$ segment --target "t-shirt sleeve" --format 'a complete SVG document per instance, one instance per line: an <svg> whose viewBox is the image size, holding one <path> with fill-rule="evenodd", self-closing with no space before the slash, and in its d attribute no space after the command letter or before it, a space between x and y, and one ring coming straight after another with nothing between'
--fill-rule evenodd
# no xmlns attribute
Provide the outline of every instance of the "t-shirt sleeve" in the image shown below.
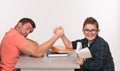
<svg viewBox="0 0 120 71"><path fill-rule="evenodd" d="M73 50L74 49L76 49L77 43L77 41L72 41Z"/></svg>
<svg viewBox="0 0 120 71"><path fill-rule="evenodd" d="M26 44L27 40L25 37L19 34L18 33L17 37L13 38L16 44L14 45L19 49L20 49Z"/></svg>
<svg viewBox="0 0 120 71"><path fill-rule="evenodd" d="M73 49L76 49L77 47L77 42L82 42L82 40L78 40L80 39L73 41L72 42Z"/></svg>

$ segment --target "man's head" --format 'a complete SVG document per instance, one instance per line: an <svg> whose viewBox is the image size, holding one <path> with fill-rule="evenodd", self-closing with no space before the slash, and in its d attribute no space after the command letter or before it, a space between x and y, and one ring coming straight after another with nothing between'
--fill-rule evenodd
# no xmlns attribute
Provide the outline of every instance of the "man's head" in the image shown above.
<svg viewBox="0 0 120 71"><path fill-rule="evenodd" d="M99 26L97 20L92 17L90 17L86 18L86 20L84 21L83 28L83 32L85 36L85 38L89 41L87 42L91 42L95 39L99 32Z"/></svg>
<svg viewBox="0 0 120 71"><path fill-rule="evenodd" d="M33 20L29 18L23 18L20 20L19 21L15 27L15 28L19 33L25 37L27 37L28 34L31 33L36 26Z"/></svg>

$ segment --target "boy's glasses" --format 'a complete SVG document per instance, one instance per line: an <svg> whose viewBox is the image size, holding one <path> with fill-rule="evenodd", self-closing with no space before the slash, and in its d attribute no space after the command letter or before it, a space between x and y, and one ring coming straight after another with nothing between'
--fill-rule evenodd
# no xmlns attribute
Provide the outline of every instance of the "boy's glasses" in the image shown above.
<svg viewBox="0 0 120 71"><path fill-rule="evenodd" d="M90 29L84 29L83 31L86 33L91 33L95 34L98 30L94 29L88 30Z"/></svg>

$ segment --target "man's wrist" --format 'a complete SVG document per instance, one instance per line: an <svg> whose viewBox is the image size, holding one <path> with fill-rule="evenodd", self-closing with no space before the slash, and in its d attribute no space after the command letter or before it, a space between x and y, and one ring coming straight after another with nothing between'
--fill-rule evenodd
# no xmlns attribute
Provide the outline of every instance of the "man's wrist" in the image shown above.
<svg viewBox="0 0 120 71"><path fill-rule="evenodd" d="M56 34L55 33L53 37L56 39L58 39L60 37Z"/></svg>

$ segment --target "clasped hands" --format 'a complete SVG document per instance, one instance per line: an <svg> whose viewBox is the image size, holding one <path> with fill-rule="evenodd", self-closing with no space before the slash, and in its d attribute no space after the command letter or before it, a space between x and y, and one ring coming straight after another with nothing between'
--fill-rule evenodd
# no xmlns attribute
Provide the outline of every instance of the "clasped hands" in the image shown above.
<svg viewBox="0 0 120 71"><path fill-rule="evenodd" d="M62 27L60 26L59 26L55 28L53 32L54 32L54 36L55 35L59 38L64 36L64 31Z"/></svg>
<svg viewBox="0 0 120 71"><path fill-rule="evenodd" d="M59 38L62 37L60 38L65 37L64 33L64 30L60 25L58 28L57 26L54 30L54 34ZM83 65L84 61L84 59L79 57L77 61L78 64Z"/></svg>

